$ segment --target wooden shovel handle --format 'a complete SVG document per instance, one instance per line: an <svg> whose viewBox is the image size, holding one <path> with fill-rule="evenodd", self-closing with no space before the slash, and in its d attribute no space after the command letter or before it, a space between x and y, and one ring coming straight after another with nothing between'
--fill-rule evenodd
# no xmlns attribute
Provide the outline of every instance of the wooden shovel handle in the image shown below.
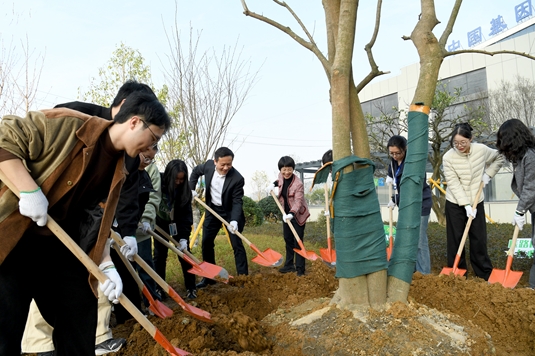
<svg viewBox="0 0 535 356"><path fill-rule="evenodd" d="M299 245L302 250L305 250L304 246L300 238L295 229L291 223L292 222L287 221L286 223L290 228L293 234ZM277 205L283 215L285 214L284 210L278 199L273 191L273 189L270 193Z"/></svg>
<svg viewBox="0 0 535 356"><path fill-rule="evenodd" d="M470 214L467 222L457 253L457 255L461 255L464 248L473 218ZM473 204L472 209L476 209L478 204L479 198L483 189L484 183L481 181L479 188L476 195L475 200Z"/></svg>
<svg viewBox="0 0 535 356"><path fill-rule="evenodd" d="M205 203L200 199L197 197L194 199L198 202L207 210L213 215L221 221L225 226L225 227L229 225L229 223L218 214ZM246 238L240 232L236 230L234 233L236 235L244 241L247 245L251 247L251 242Z"/></svg>
<svg viewBox="0 0 535 356"><path fill-rule="evenodd" d="M134 279L140 290L143 290L144 285L141 279L137 273L128 259L122 254L120 250L120 246L116 244L113 244L113 247L119 256L130 273Z"/></svg>
<svg viewBox="0 0 535 356"><path fill-rule="evenodd" d="M326 182L324 185L325 209L326 210L324 211L329 212L329 216L326 217L326 224L327 236L329 239L331 230L330 225L330 214L329 203L328 190L328 186Z"/></svg>
<svg viewBox="0 0 535 356"><path fill-rule="evenodd" d="M99 268L89 256L80 248L51 216L47 214L47 223L46 225L58 238L82 263L88 270L92 274L96 277L99 282L104 283L108 278ZM158 331L154 325L150 322L124 294L121 294L118 298L120 302L131 315L154 337ZM0 172L0 179L16 196L20 198L20 193L18 190L1 170Z"/></svg>
<svg viewBox="0 0 535 356"><path fill-rule="evenodd" d="M514 256L514 251L516 247L516 244L519 233L519 226L517 225L515 225L511 246L507 253L510 256Z"/></svg>
<svg viewBox="0 0 535 356"><path fill-rule="evenodd" d="M158 232L162 234L162 236L166 238L170 241L176 246L179 246L179 243L171 236L165 232L162 228L157 225L156 224L155 228ZM191 258L198 265L202 262L192 254L186 249L187 250L181 251L181 252ZM156 235L153 230L153 236Z"/></svg>

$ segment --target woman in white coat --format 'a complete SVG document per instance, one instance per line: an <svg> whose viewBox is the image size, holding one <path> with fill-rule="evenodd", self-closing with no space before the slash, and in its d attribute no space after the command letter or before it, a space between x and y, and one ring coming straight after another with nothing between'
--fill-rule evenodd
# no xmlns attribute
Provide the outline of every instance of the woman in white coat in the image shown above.
<svg viewBox="0 0 535 356"><path fill-rule="evenodd" d="M447 185L445 213L446 217L447 245L447 258L448 266L452 267L469 216L473 217L468 236L470 243L470 260L472 268L477 277L487 280L493 268L487 250L487 236L484 205L484 193L480 195L476 209L472 208L481 181L486 185L499 170L504 162L504 158L497 150L489 148L486 145L472 142L472 127L467 123L456 124L451 136L450 143L452 148L443 157L444 172ZM467 266L463 249L458 267L465 270Z"/></svg>

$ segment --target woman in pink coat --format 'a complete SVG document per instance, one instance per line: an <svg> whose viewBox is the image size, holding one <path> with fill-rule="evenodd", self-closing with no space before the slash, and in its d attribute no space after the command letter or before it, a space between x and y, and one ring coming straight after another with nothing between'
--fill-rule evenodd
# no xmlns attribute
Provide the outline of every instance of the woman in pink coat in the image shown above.
<svg viewBox="0 0 535 356"><path fill-rule="evenodd" d="M305 259L293 250L295 248L299 249L297 242L288 224L292 224L301 240L303 240L306 221L310 215L306 201L304 197L304 186L300 179L294 174L295 162L290 156L283 156L278 163L279 172L278 180L274 182L274 185L279 187L279 191L278 198L285 211L283 218L283 234L286 245L286 257L284 266L278 270L282 273L295 272L296 270L299 277L305 275Z"/></svg>

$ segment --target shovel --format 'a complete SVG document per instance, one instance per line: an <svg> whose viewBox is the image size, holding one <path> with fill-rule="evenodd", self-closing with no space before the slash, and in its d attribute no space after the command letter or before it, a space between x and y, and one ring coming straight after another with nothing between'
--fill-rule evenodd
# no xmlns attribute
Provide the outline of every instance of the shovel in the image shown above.
<svg viewBox="0 0 535 356"><path fill-rule="evenodd" d="M108 278L93 261L70 237L53 218L47 215L47 226L58 238L81 262L88 270L92 274L97 278L100 283L104 283ZM124 294L121 294L118 299L125 308L148 333L167 351L172 355L177 356L191 355L189 353L172 345L165 337L134 305ZM0 180L16 195L20 198L20 193L2 171L0 171Z"/></svg>
<svg viewBox="0 0 535 356"><path fill-rule="evenodd" d="M289 220L285 221L290 228L300 248L301 249L294 248L294 251L299 254L305 258L309 260L314 261L318 258L319 258L315 252L309 251L306 250L299 236L295 230L295 229ZM275 201L280 210L283 215L285 214L284 210L274 192L272 190L270 193Z"/></svg>
<svg viewBox="0 0 535 356"><path fill-rule="evenodd" d="M519 233L519 229L518 225L515 225L511 246L507 253L508 257L507 256L506 268L505 270L493 269L491 274L488 280L489 283L498 283L502 284L505 288L514 288L519 281L523 273L522 271L512 271L511 268L515 250L517 238Z"/></svg>
<svg viewBox="0 0 535 356"><path fill-rule="evenodd" d="M134 261L140 265L168 295L180 305L184 311L199 320L208 322L212 323L211 317L210 313L186 303L178 294L178 293L171 288L140 256L136 254L134 257ZM125 243L119 235L111 229L111 236L116 243L120 246L124 245Z"/></svg>
<svg viewBox="0 0 535 356"><path fill-rule="evenodd" d="M466 269L462 269L458 268L458 264L459 264L462 252L464 248L469 231L473 218L470 214L460 243L454 262L453 267L444 267L440 274L448 275L451 273L462 276L466 273ZM472 208L475 209L477 208L478 201L482 191L483 187L483 182L481 182L474 201Z"/></svg>
<svg viewBox="0 0 535 356"><path fill-rule="evenodd" d="M336 250L332 249L330 232L331 234L330 221L330 216L326 216L327 236L327 241L328 249L320 249L320 253L321 257L327 264L334 265L336 264ZM329 206L328 187L326 182L324 186L325 194L325 211L329 211Z"/></svg>
<svg viewBox="0 0 535 356"><path fill-rule="evenodd" d="M147 232L153 236L156 240L173 251L181 258L191 264L192 268L188 270L188 272L194 274L211 279L227 283L230 277L226 269L216 265L205 262L201 262L191 254L178 250L175 246L179 246L177 242L160 228L157 225L155 229L175 244L174 246L150 229Z"/></svg>
<svg viewBox="0 0 535 356"><path fill-rule="evenodd" d="M173 315L173 311L164 304L159 301L154 299L149 291L139 276L136 272L128 259L122 254L118 245L114 243L113 246L116 251L138 285L142 292L149 302L149 310L153 312L157 316L164 319Z"/></svg>
<svg viewBox="0 0 535 356"><path fill-rule="evenodd" d="M389 207L389 245L386 249L387 257L387 261L389 261L390 260L393 248L393 208L394 210L393 206ZM392 197L393 193L392 184L391 182L389 185L389 196Z"/></svg>
<svg viewBox="0 0 535 356"><path fill-rule="evenodd" d="M268 248L262 252L246 238L238 231L233 232L240 238L254 251L259 255L255 257L251 260L260 265L268 267L278 267L283 264L283 259L281 254L269 248ZM198 202L207 210L218 219L226 226L229 224L218 214L205 203L197 197L194 198Z"/></svg>

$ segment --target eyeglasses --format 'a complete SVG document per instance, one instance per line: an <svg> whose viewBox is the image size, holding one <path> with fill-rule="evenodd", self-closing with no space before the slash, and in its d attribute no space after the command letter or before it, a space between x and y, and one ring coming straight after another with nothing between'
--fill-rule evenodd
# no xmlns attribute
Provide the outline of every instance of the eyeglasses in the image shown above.
<svg viewBox="0 0 535 356"><path fill-rule="evenodd" d="M144 153L140 153L141 156L144 163L148 165L149 164L153 163L155 160L148 157L144 157L146 156L142 154Z"/></svg>
<svg viewBox="0 0 535 356"><path fill-rule="evenodd" d="M154 133L150 128L148 124L142 119L140 119L146 127L150 132L153 137L153 141L154 141L151 147L155 147L157 144L160 138L154 134Z"/></svg>
<svg viewBox="0 0 535 356"><path fill-rule="evenodd" d="M389 155L393 157L398 157L403 155L403 152L389 152Z"/></svg>
<svg viewBox="0 0 535 356"><path fill-rule="evenodd" d="M466 147L469 143L471 141L460 141L458 142L454 141L453 144L456 147Z"/></svg>

